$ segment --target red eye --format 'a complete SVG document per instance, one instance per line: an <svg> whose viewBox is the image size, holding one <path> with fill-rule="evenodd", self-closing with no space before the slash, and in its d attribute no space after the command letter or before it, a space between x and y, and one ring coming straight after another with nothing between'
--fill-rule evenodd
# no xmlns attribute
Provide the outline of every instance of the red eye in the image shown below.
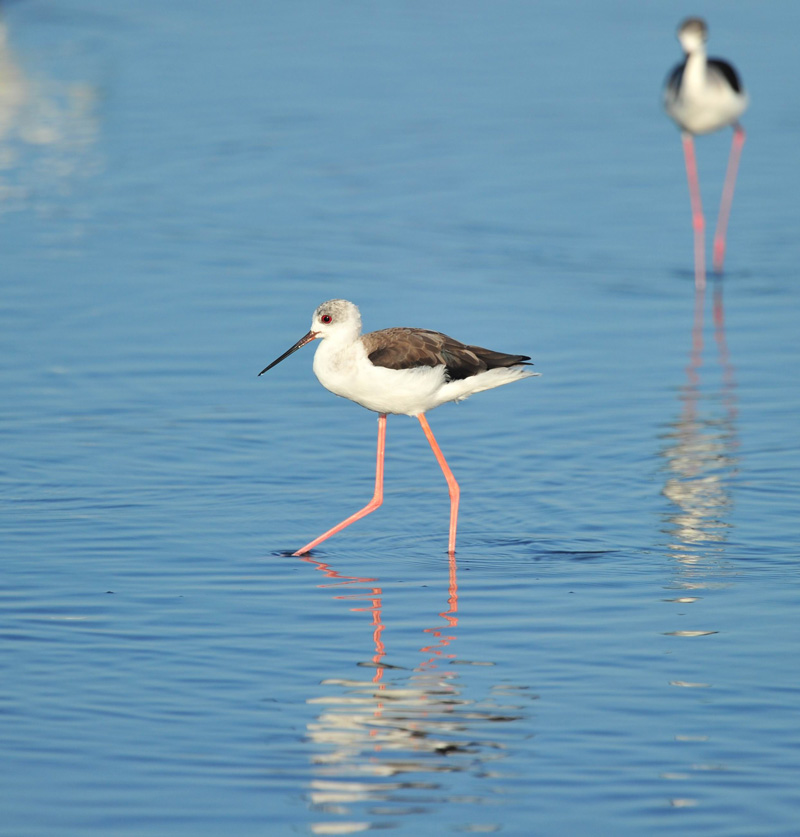
<svg viewBox="0 0 800 837"><path fill-rule="evenodd" d="M320 321L324 324L329 324L332 322L332 318L330 314L325 314L320 317Z"/></svg>

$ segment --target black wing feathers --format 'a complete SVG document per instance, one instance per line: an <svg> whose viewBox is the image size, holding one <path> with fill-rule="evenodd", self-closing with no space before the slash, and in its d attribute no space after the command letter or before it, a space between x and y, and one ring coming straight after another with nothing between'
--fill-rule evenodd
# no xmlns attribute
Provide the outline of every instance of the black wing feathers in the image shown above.
<svg viewBox="0 0 800 837"><path fill-rule="evenodd" d="M670 73L666 83L666 87L671 90L677 95L680 89L686 64L686 60L680 64L676 65Z"/></svg>
<svg viewBox="0 0 800 837"><path fill-rule="evenodd" d="M722 75L733 90L738 93L742 93L742 86L740 80L736 71L732 65L722 59L710 58L708 61L709 68L717 70Z"/></svg>
<svg viewBox="0 0 800 837"><path fill-rule="evenodd" d="M518 365L530 365L524 362L531 360L528 356L512 355L462 343L438 332L411 328L393 328L363 335L363 340L369 359L374 365L392 369L407 369L421 366L434 367L443 365L448 380L460 380L494 368L505 368Z"/></svg>
<svg viewBox="0 0 800 837"><path fill-rule="evenodd" d="M709 58L707 62L708 71L712 74L716 73L723 77L728 85L737 93L743 92L743 87L739 77L734 67L724 60L715 58ZM666 82L666 87L677 95L680 93L684 73L686 65L686 60L675 66L670 73Z"/></svg>

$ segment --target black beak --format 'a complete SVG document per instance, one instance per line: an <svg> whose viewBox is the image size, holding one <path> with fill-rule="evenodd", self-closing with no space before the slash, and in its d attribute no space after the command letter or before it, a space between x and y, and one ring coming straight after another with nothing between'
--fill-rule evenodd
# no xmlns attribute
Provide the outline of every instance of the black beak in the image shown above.
<svg viewBox="0 0 800 837"><path fill-rule="evenodd" d="M310 331L288 350L262 370L258 375L260 376L298 350L308 343L314 340L317 336L317 332Z"/></svg>

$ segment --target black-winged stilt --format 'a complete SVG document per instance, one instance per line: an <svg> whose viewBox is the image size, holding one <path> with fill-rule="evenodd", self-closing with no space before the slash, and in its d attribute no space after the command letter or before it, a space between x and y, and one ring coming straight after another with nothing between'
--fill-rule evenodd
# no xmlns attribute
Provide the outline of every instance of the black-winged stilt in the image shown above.
<svg viewBox="0 0 800 837"><path fill-rule="evenodd" d="M263 374L303 346L319 338L321 342L314 355L313 370L320 383L328 390L379 414L376 474L374 497L366 506L297 551L293 555L303 555L320 543L382 505L385 442L387 414L410 415L418 419L448 483L451 508L448 551L454 554L460 490L425 418L426 412L446 402L463 400L473 394L538 374L526 369L530 357L503 353L461 343L439 332L413 328L390 328L362 335L360 310L348 300L336 299L325 302L314 311L310 332L258 374Z"/></svg>
<svg viewBox="0 0 800 837"><path fill-rule="evenodd" d="M707 57L706 48L708 29L704 20L693 17L683 21L678 29L677 36L686 55L686 59L672 70L667 80L664 95L664 105L667 113L681 129L693 219L695 254L695 279L697 289L705 287L704 222L693 139L694 135L706 134L730 125L734 132L713 246L713 266L717 273L722 273L725 251L726 232L741 151L745 140L745 133L738 120L748 105L748 97L735 69L726 61Z"/></svg>

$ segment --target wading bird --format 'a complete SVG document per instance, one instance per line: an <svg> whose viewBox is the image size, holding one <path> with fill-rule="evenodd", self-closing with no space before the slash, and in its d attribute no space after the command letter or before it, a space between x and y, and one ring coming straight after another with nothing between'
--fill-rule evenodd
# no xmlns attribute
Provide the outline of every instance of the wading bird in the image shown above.
<svg viewBox="0 0 800 837"><path fill-rule="evenodd" d="M705 285L704 223L693 137L715 131L730 125L734 131L713 246L713 264L715 272L722 273L726 243L726 230L732 202L739 161L746 134L738 121L748 104L748 97L735 69L726 61L707 57L706 46L708 31L705 21L699 18L687 18L678 28L677 36L686 55L685 60L671 71L665 86L664 105L667 113L681 129L691 204L694 234L696 287L701 290Z"/></svg>
<svg viewBox="0 0 800 837"><path fill-rule="evenodd" d="M348 300L336 299L321 304L314 312L310 331L258 374L262 374L314 339L321 341L314 355L313 370L320 383L331 392L378 413L378 436L375 490L373 498L366 506L297 551L293 555L304 555L320 543L382 505L385 443L387 414L410 415L418 419L448 484L450 500L449 552L454 554L455 548L460 489L436 441L425 416L426 412L446 402L463 400L473 394L538 374L527 369L530 357L503 353L461 343L439 332L414 328L390 328L361 335L360 310Z"/></svg>

